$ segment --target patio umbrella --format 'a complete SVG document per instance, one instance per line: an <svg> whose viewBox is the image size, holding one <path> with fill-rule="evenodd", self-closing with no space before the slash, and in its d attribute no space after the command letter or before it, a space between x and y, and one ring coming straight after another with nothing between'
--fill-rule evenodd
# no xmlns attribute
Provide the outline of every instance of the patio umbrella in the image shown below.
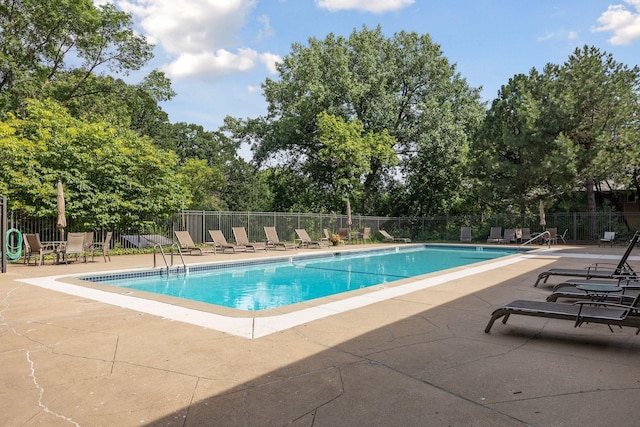
<svg viewBox="0 0 640 427"><path fill-rule="evenodd" d="M544 228L546 225L546 217L545 213L544 204L542 200L541 199L539 207L540 225Z"/></svg>
<svg viewBox="0 0 640 427"><path fill-rule="evenodd" d="M65 202L63 189L62 182L59 180L57 184L57 212L58 214L56 227L60 230L61 240L64 240L64 230L67 225L65 213Z"/></svg>
<svg viewBox="0 0 640 427"><path fill-rule="evenodd" d="M352 217L350 201L351 200L347 199L347 224L350 228L352 224Z"/></svg>

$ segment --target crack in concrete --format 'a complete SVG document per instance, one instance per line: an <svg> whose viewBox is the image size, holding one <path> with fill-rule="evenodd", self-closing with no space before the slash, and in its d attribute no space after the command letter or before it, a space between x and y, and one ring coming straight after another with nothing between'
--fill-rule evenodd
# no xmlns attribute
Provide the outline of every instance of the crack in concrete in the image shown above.
<svg viewBox="0 0 640 427"><path fill-rule="evenodd" d="M26 359L29 364L30 368L30 376L35 386L38 391L38 404L41 409L46 413L52 415L56 417L64 420L78 427L81 426L71 418L58 413L52 410L46 405L44 403L44 398L45 390L38 382L35 370L35 365L31 358L31 352L29 349L26 353Z"/></svg>
<svg viewBox="0 0 640 427"><path fill-rule="evenodd" d="M36 373L35 364L31 357L31 350L26 350L25 355L29 368L29 375L38 393L38 406L46 413L52 415L78 427L79 427L79 424L71 418L51 410L44 402L45 389L39 383ZM11 305L9 300L13 292L22 287L22 284L8 291L2 301L3 307L0 311L0 323L5 326L14 334L29 341L40 345L52 351L48 346L20 333L10 324L6 320L4 314Z"/></svg>

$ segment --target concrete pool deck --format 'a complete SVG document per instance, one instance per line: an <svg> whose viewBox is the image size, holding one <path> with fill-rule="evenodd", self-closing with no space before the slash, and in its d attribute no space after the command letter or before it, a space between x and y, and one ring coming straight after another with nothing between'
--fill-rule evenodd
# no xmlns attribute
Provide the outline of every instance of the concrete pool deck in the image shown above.
<svg viewBox="0 0 640 427"><path fill-rule="evenodd" d="M622 256L624 248L556 246L553 250L464 277L453 277L443 283L307 322L251 340L214 330L27 284L33 278L148 267L153 265L152 255L112 256L112 261L35 267L12 263L0 281L0 426L114 425L335 426L375 425L466 426L635 425L640 417L640 339L631 328L622 329L590 324L575 329L568 321L515 316L505 325L496 322L490 335L483 332L494 308L515 299L545 300L552 283L532 287L538 273L552 267L581 268L596 260ZM275 255L271 253L186 256L189 263ZM640 264L634 256L631 265Z"/></svg>

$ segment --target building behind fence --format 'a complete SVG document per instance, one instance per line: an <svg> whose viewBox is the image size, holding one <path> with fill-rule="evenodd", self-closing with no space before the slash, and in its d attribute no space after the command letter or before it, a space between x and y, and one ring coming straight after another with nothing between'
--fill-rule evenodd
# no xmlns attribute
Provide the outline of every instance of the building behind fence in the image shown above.
<svg viewBox="0 0 640 427"><path fill-rule="evenodd" d="M143 227L113 229L115 245L124 248L143 248L149 242L143 236L161 236L172 239L176 230L188 230L196 244L211 240L207 230L220 228L229 242L233 240L232 227L245 227L251 241L265 241L264 226L275 226L280 240L293 241L296 237L295 228L305 228L313 239L323 237L323 228L332 233L341 228L349 228L346 215L302 213L183 211L168 218L151 221ZM383 229L396 237L408 237L417 242L459 242L461 226L472 226L473 241L484 243L492 226L499 226L503 228L530 228L533 233L543 230L537 215L521 216L513 213L488 216L395 217L352 216L351 230L370 227L374 238L383 239L376 231ZM606 212L593 215L586 213L547 213L546 218L546 228L555 227L560 235L567 230L565 239L569 242L580 243L594 242L607 231L615 231L619 239L624 239L640 227L640 213L630 213ZM8 219L10 228L16 228L25 233L39 232L42 241L59 240L59 231L56 227L56 218L45 219L22 216L18 213L11 212ZM67 231L89 231L73 223L73 219L68 219ZM101 241L108 229L94 229L96 241Z"/></svg>

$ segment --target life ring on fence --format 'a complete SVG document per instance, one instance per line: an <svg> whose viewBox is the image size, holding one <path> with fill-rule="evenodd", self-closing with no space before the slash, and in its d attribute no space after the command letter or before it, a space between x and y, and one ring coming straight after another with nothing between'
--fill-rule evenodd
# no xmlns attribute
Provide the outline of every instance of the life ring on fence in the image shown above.
<svg viewBox="0 0 640 427"><path fill-rule="evenodd" d="M6 231L6 252L7 260L12 262L20 259L22 255L23 237L22 233L18 229L12 228ZM12 245L10 242L10 237L12 233L16 235L16 244Z"/></svg>

